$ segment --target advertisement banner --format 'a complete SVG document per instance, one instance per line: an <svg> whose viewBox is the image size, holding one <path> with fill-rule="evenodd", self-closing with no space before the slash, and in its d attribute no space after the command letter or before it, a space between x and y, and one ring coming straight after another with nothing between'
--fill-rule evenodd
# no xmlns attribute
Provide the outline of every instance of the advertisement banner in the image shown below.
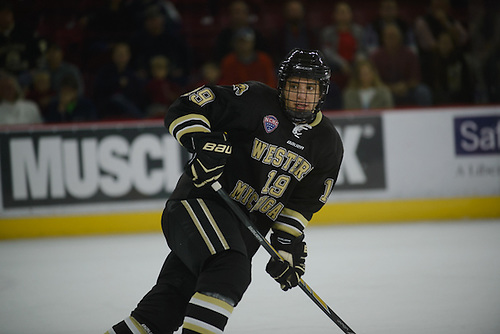
<svg viewBox="0 0 500 334"><path fill-rule="evenodd" d="M386 185L385 166L382 120L380 116L364 116L362 117L337 117L331 118L332 122L338 131L342 139L344 146L344 157L340 172L339 177L335 186L335 192L349 190L364 190L385 189Z"/></svg>
<svg viewBox="0 0 500 334"><path fill-rule="evenodd" d="M172 192L188 158L188 153L167 133L161 121L77 125L39 126L24 129L0 131L1 197L0 216L28 216L90 212L127 212L147 208L158 210ZM327 115L338 130L343 141L345 153L338 180L329 202L387 201L405 199L455 198L500 196L500 107L479 107L474 108L422 109L366 113L331 113Z"/></svg>
<svg viewBox="0 0 500 334"><path fill-rule="evenodd" d="M161 126L113 125L109 127L84 127L80 128L9 132L0 134L0 147L2 167L2 210L56 206L116 203L115 202L160 199L165 200L173 190L184 164L180 146Z"/></svg>
<svg viewBox="0 0 500 334"><path fill-rule="evenodd" d="M500 116L500 107L476 107L474 108L452 108L411 110L400 112L388 112L384 114L384 126L387 172L387 193L382 195L386 198L456 198L488 196L500 196L500 154L498 150L498 123Z"/></svg>
<svg viewBox="0 0 500 334"><path fill-rule="evenodd" d="M492 112L477 112L473 114L454 116L454 142L455 154L454 175L456 180L475 193L484 194L500 195L500 108Z"/></svg>
<svg viewBox="0 0 500 334"><path fill-rule="evenodd" d="M455 151L457 156L476 155L496 155L500 154L500 115L494 116L475 116L455 117L454 121L455 141Z"/></svg>

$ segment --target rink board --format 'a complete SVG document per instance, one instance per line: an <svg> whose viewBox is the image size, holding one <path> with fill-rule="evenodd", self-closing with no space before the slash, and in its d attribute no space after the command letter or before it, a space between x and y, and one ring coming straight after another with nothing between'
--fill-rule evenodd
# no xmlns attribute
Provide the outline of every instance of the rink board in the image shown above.
<svg viewBox="0 0 500 334"><path fill-rule="evenodd" d="M172 192L189 156L165 130L161 121L101 123L2 128L0 132L1 195L0 208L0 239L25 237L159 231L161 211L166 200ZM341 134L345 150L344 159L336 185L325 207L315 215L311 224L360 223L481 218L500 218L500 106L395 110L364 113L326 113Z"/></svg>
<svg viewBox="0 0 500 334"><path fill-rule="evenodd" d="M500 197L491 197L487 198L469 198L418 200L405 200L389 202L374 202L370 201L362 202L329 203L319 212L314 217L308 226L339 224L337 225L404 222L450 220L483 219L496 218L500 217ZM2 219L0 227L0 239L82 235L134 233L157 232L161 231L160 221L161 217L161 210L152 212L133 212L121 214L84 215L70 216L15 218Z"/></svg>

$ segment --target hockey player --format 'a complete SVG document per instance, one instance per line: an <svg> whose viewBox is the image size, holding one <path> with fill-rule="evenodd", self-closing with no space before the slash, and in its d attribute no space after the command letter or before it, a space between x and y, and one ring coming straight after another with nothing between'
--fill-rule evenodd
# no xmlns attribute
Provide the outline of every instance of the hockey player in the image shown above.
<svg viewBox="0 0 500 334"><path fill-rule="evenodd" d="M285 291L297 285L305 270L306 245L303 232L313 214L325 204L337 178L343 155L343 147L339 135L329 120L319 111L329 89L330 71L317 51L295 49L280 63L277 90L258 82L241 83L230 86L203 86L181 96L170 108L165 118L165 127L193 155L167 203L162 216L162 228L171 252L167 257L154 287L143 298L129 317L112 327L107 333L150 333L159 334L172 333L182 326L182 333L222 333L233 309L240 301L251 280L251 260L260 245L209 185L217 180L246 213L263 235L271 231L270 242L286 261L270 260L265 269Z"/></svg>

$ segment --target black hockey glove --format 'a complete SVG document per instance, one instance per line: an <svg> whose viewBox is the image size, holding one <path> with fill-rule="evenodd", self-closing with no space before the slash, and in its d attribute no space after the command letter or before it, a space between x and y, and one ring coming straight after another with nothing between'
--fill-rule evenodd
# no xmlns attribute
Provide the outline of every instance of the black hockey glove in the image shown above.
<svg viewBox="0 0 500 334"><path fill-rule="evenodd" d="M286 291L291 288L297 286L301 277L305 272L305 259L307 255L307 246L304 240L304 233L298 237L295 237L285 232L276 230L271 235L271 244L282 257L286 261L271 259L266 266L266 272L280 284L282 290Z"/></svg>
<svg viewBox="0 0 500 334"><path fill-rule="evenodd" d="M205 133L203 134L195 134L191 136L190 149L194 152L193 156L186 166L186 173L191 176L196 187L201 187L209 183L215 182L222 175L225 164L232 151L232 145L228 142L224 133Z"/></svg>

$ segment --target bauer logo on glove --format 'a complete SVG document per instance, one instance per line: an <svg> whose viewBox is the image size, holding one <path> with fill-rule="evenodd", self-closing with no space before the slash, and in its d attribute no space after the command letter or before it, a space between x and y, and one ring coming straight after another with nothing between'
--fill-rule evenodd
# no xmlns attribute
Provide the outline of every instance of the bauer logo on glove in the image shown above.
<svg viewBox="0 0 500 334"><path fill-rule="evenodd" d="M228 154L229 156L232 152L232 146L228 144L217 144L212 142L208 142L203 146L202 150Z"/></svg>
<svg viewBox="0 0 500 334"><path fill-rule="evenodd" d="M223 170L227 160L232 152L232 148L224 133L211 133L207 134L192 135L191 142L194 153L193 156L187 165L186 172L192 177L194 185L197 187L201 187L207 184L212 183L219 179L223 172Z"/></svg>

